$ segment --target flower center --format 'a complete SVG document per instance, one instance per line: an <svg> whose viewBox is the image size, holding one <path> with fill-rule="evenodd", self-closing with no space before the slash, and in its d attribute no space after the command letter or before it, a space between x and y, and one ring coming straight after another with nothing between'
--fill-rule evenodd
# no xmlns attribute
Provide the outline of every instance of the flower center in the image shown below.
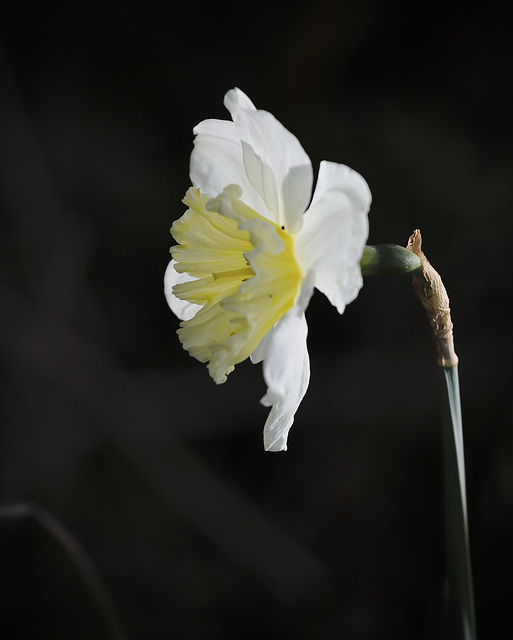
<svg viewBox="0 0 513 640"><path fill-rule="evenodd" d="M269 329L293 306L304 278L295 260L292 236L273 222L265 218L239 200L242 194L240 187L231 184L215 199L200 193L198 189L190 188L183 201L189 208L183 216L172 225L171 232L178 244L171 249L177 272L191 275L192 280L174 286L173 292L178 298L202 306L193 318L182 322L178 331L181 342L191 355L202 362L207 362L210 374L217 383L223 383L236 364L244 360L253 352Z"/></svg>

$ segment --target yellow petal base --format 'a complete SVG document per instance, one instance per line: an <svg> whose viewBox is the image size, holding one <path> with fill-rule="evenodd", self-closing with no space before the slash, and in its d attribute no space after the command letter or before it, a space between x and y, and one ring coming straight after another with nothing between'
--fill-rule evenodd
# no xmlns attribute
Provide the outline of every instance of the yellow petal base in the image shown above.
<svg viewBox="0 0 513 640"><path fill-rule="evenodd" d="M189 208L183 216L172 225L171 232L178 244L171 249L176 271L189 274L194 280L174 286L173 292L176 297L202 306L192 319L181 322L178 334L183 345L194 358L207 363L210 374L216 383L223 383L236 364L244 360L253 352L269 329L292 307L299 293L303 277L294 256L293 238L287 232L240 201L242 190L237 185L230 185L215 199L201 193L195 188L190 188L183 201Z"/></svg>

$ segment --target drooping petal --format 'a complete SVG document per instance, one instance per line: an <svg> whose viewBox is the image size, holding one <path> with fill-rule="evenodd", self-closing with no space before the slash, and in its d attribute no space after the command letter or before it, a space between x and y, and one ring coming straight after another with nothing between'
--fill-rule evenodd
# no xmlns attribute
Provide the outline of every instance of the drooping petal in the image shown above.
<svg viewBox="0 0 513 640"><path fill-rule="evenodd" d="M355 299L363 283L359 264L368 235L368 213L371 202L371 193L365 180L356 172L344 165L323 161L320 166L319 177L311 205L304 217L304 224L296 238L296 252L300 263L305 271L313 271L315 275L315 287L324 293L341 314L344 310L346 305Z"/></svg>
<svg viewBox="0 0 513 640"><path fill-rule="evenodd" d="M179 273L175 270L176 260L171 260L167 267L164 278L164 291L167 302L170 308L180 320L188 320L194 317L197 312L201 309L201 306L176 297L173 292L173 286L194 280L196 279L186 273Z"/></svg>
<svg viewBox="0 0 513 640"><path fill-rule="evenodd" d="M238 131L233 122L211 119L200 123L194 128L195 138L190 164L190 175L193 186L199 189L202 193L214 196L222 192L225 187L231 184L237 184L243 188L243 202L260 213L275 222L275 215L268 210L262 198L253 187L244 168L242 145Z"/></svg>
<svg viewBox="0 0 513 640"><path fill-rule="evenodd" d="M266 451L279 451L286 450L288 433L293 423L295 413L308 388L310 373L310 366L306 340L307 336L307 325L304 313L298 304L278 322L270 333L266 356L263 363L264 378L268 387L267 392L260 402L264 405L272 407L264 427L264 447Z"/></svg>
<svg viewBox="0 0 513 640"><path fill-rule="evenodd" d="M251 101L243 92L236 88L229 91L225 97L225 105L230 112L239 134L242 145L244 165L247 176L254 189L260 194L268 209L276 215L275 221L279 226L284 225L289 233L295 233L301 228L303 215L310 201L313 181L313 174L310 159L295 136L291 133L271 114L265 111L256 109Z"/></svg>

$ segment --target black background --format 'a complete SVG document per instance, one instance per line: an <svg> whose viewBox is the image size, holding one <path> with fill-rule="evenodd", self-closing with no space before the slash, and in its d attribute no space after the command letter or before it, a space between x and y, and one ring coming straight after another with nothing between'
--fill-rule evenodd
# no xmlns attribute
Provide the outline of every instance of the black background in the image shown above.
<svg viewBox="0 0 513 640"><path fill-rule="evenodd" d="M451 298L462 389L470 523L478 628L482 639L512 637L513 447L511 380L511 250L513 199L512 63L511 26L507 2L410 2L369 0L237 3L10 2L0 8L0 345L1 349L0 504L4 507L30 502L47 510L74 536L92 560L130 640L256 638L439 639L443 634L444 558L439 376L427 321L407 279L370 279L342 317L317 293L308 311L312 380L283 454L265 454L261 432L267 411L258 403L265 390L259 366L242 363L223 386L215 386L204 367L184 353L174 333L178 324L163 299L162 278L169 256L171 222L183 213L193 126L207 117L229 117L221 102L226 91L236 85L299 137L316 169L323 158L347 164L364 175L373 193L369 243L405 243L415 227L422 230L426 255L443 276ZM3 638L112 638L83 580L61 545L33 517L0 520L0 630Z"/></svg>

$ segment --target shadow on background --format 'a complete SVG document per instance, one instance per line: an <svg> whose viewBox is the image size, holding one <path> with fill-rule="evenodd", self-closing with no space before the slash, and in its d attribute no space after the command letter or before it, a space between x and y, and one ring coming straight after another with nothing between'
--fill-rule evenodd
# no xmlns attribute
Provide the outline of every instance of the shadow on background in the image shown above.
<svg viewBox="0 0 513 640"><path fill-rule="evenodd" d="M463 397L470 519L478 629L487 640L511 637L513 457L509 239L512 231L513 169L510 83L513 55L505 1L471 9L467 3L422 3L363 1L238 4L82 2L19 3L10 0L0 8L0 192L1 222L0 341L1 353L0 506L34 502L49 511L81 542L111 597L128 638L145 640L259 637L382 639L439 639L443 628L443 544L438 374L427 321L408 280L369 280L342 317L318 294L308 310L313 381L292 428L287 454L265 454L261 442L266 410L257 402L265 391L259 366L242 363L224 386L215 387L204 368L183 351L175 335L177 323L163 299L162 278L169 256L171 222L183 213L193 126L208 117L227 118L221 99L228 88L238 86L298 136L316 167L322 158L348 164L366 178L373 194L369 243L405 243L414 228L421 227L426 255L442 274L451 297ZM56 541L32 520L0 521L0 598L2 638L111 638L77 569Z"/></svg>

